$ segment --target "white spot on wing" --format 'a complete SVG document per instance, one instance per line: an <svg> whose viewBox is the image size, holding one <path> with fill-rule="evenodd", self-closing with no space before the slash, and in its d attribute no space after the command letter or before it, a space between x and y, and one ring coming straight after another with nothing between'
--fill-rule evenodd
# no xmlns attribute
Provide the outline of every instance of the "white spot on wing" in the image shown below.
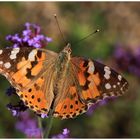
<svg viewBox="0 0 140 140"><path fill-rule="evenodd" d="M120 85L120 82L117 82L117 85Z"/></svg>
<svg viewBox="0 0 140 140"><path fill-rule="evenodd" d="M104 69L105 73L104 76L106 79L110 79L111 70L110 69L108 66L105 66Z"/></svg>
<svg viewBox="0 0 140 140"><path fill-rule="evenodd" d="M106 89L110 89L111 87L112 86L108 83L106 83L105 86Z"/></svg>
<svg viewBox="0 0 140 140"><path fill-rule="evenodd" d="M113 88L116 88L116 85L113 85Z"/></svg>
<svg viewBox="0 0 140 140"><path fill-rule="evenodd" d="M6 62L4 65L5 69L6 67L7 69L11 67L11 66L10 62Z"/></svg>
<svg viewBox="0 0 140 140"><path fill-rule="evenodd" d="M110 69L107 65L106 67L105 65L104 70L110 70Z"/></svg>
<svg viewBox="0 0 140 140"><path fill-rule="evenodd" d="M28 59L31 61L35 61L35 56L37 52L37 50L33 49L35 50L32 50L29 54Z"/></svg>
<svg viewBox="0 0 140 140"><path fill-rule="evenodd" d="M16 55L19 53L20 49L21 48L13 48L13 50L11 52L10 59L16 59Z"/></svg>
<svg viewBox="0 0 140 140"><path fill-rule="evenodd" d="M123 87L122 86L121 91L123 91Z"/></svg>
<svg viewBox="0 0 140 140"><path fill-rule="evenodd" d="M89 65L88 72L88 73L93 74L95 69L94 65L92 61L90 61L88 65Z"/></svg>
<svg viewBox="0 0 140 140"><path fill-rule="evenodd" d="M0 54L4 53L3 52L3 50L0 50Z"/></svg>
<svg viewBox="0 0 140 140"><path fill-rule="evenodd" d="M122 76L120 75L118 75L119 82L120 81L122 80Z"/></svg>
<svg viewBox="0 0 140 140"><path fill-rule="evenodd" d="M3 64L3 61L0 61L0 64Z"/></svg>

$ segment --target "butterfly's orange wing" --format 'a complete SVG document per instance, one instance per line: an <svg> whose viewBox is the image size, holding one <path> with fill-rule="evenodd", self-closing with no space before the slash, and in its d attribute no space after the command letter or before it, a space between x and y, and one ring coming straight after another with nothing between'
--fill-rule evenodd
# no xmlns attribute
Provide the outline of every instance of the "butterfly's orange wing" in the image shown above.
<svg viewBox="0 0 140 140"><path fill-rule="evenodd" d="M1 50L0 51L0 73L4 75L16 89L18 94L25 104L26 105L33 110L39 114L43 113L47 114L53 99L53 89L52 84L54 65L53 66L57 54L47 50L30 48L22 47L24 48L8 48Z"/></svg>
<svg viewBox="0 0 140 140"><path fill-rule="evenodd" d="M107 97L118 96L122 95L126 90L128 87L128 82L120 75L112 69L96 61L88 59L85 59L81 57L76 57L72 58L70 67L72 68L67 72L72 74L66 75L67 79L63 84L67 84L67 87L65 88L65 92L67 92L66 97L57 97L59 98L57 101L54 113L54 116L58 116L62 118L62 119L67 118L72 118L84 112L93 104ZM60 93L63 94L65 93Z"/></svg>

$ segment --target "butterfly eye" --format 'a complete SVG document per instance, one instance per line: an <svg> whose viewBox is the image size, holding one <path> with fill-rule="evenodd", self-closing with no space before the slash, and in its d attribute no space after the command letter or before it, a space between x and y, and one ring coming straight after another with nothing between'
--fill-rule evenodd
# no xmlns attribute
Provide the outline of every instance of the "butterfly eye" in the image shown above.
<svg viewBox="0 0 140 140"><path fill-rule="evenodd" d="M67 50L69 54L70 53L72 52L72 51L70 47L69 46Z"/></svg>
<svg viewBox="0 0 140 140"><path fill-rule="evenodd" d="M71 54L72 50L71 50L70 46L66 46L63 51L63 52L67 54Z"/></svg>

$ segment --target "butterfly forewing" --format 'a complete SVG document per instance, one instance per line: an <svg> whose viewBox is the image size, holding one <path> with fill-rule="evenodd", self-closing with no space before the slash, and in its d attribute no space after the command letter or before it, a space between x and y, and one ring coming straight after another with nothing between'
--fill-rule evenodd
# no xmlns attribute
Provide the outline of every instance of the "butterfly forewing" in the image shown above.
<svg viewBox="0 0 140 140"><path fill-rule="evenodd" d="M109 96L119 96L121 95L127 90L128 86L128 82L119 74L109 67L94 60L89 59L85 59L81 57L76 57L72 59L72 61L76 68L78 73L76 74L78 75L77 78L79 82L79 86L81 87L82 91L80 95L81 98L87 102L95 102L99 99L102 99Z"/></svg>
<svg viewBox="0 0 140 140"><path fill-rule="evenodd" d="M38 113L38 114L45 113L47 114L48 111L50 106L53 99L53 94L52 81L53 77L54 65L53 65L56 58L57 54L47 50L30 48L22 47L24 48L8 48L1 50L0 51L0 71L11 83L17 90L17 93L21 98L25 104L26 105L30 108Z"/></svg>

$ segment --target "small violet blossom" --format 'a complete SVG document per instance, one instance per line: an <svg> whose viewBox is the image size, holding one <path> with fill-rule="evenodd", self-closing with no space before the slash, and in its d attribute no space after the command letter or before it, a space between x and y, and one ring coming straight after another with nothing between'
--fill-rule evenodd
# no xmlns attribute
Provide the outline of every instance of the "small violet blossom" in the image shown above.
<svg viewBox="0 0 140 140"><path fill-rule="evenodd" d="M118 68L124 71L132 74L136 76L140 77L140 47L138 47L133 51L129 49L128 50L128 46L126 50L126 47L120 44L117 44L114 51L114 55L115 61L117 64Z"/></svg>
<svg viewBox="0 0 140 140"><path fill-rule="evenodd" d="M97 107L105 105L110 101L114 100L118 97L113 96L111 97L106 97L105 99L101 100L98 102L90 106L87 112L85 113L89 116L93 115L94 112Z"/></svg>
<svg viewBox="0 0 140 140"><path fill-rule="evenodd" d="M44 36L45 35L41 34L41 30L40 27L35 24L26 23L25 26L25 30L22 31L22 34L15 33L17 34L13 35L9 35L6 37L6 41L7 40L13 43L13 48L18 47L27 47L42 48L48 45L49 42L52 42L52 38Z"/></svg>
<svg viewBox="0 0 140 140"><path fill-rule="evenodd" d="M59 138L63 139L64 138L69 138L69 136L70 130L66 128L62 130L64 131L63 132L59 134L53 136L52 138Z"/></svg>
<svg viewBox="0 0 140 140"><path fill-rule="evenodd" d="M27 138L41 138L42 130L39 128L38 127L36 119L35 119L30 116L28 111L24 112L20 112L19 115L18 119L19 119L16 123L15 128L16 126L16 129L25 134Z"/></svg>

